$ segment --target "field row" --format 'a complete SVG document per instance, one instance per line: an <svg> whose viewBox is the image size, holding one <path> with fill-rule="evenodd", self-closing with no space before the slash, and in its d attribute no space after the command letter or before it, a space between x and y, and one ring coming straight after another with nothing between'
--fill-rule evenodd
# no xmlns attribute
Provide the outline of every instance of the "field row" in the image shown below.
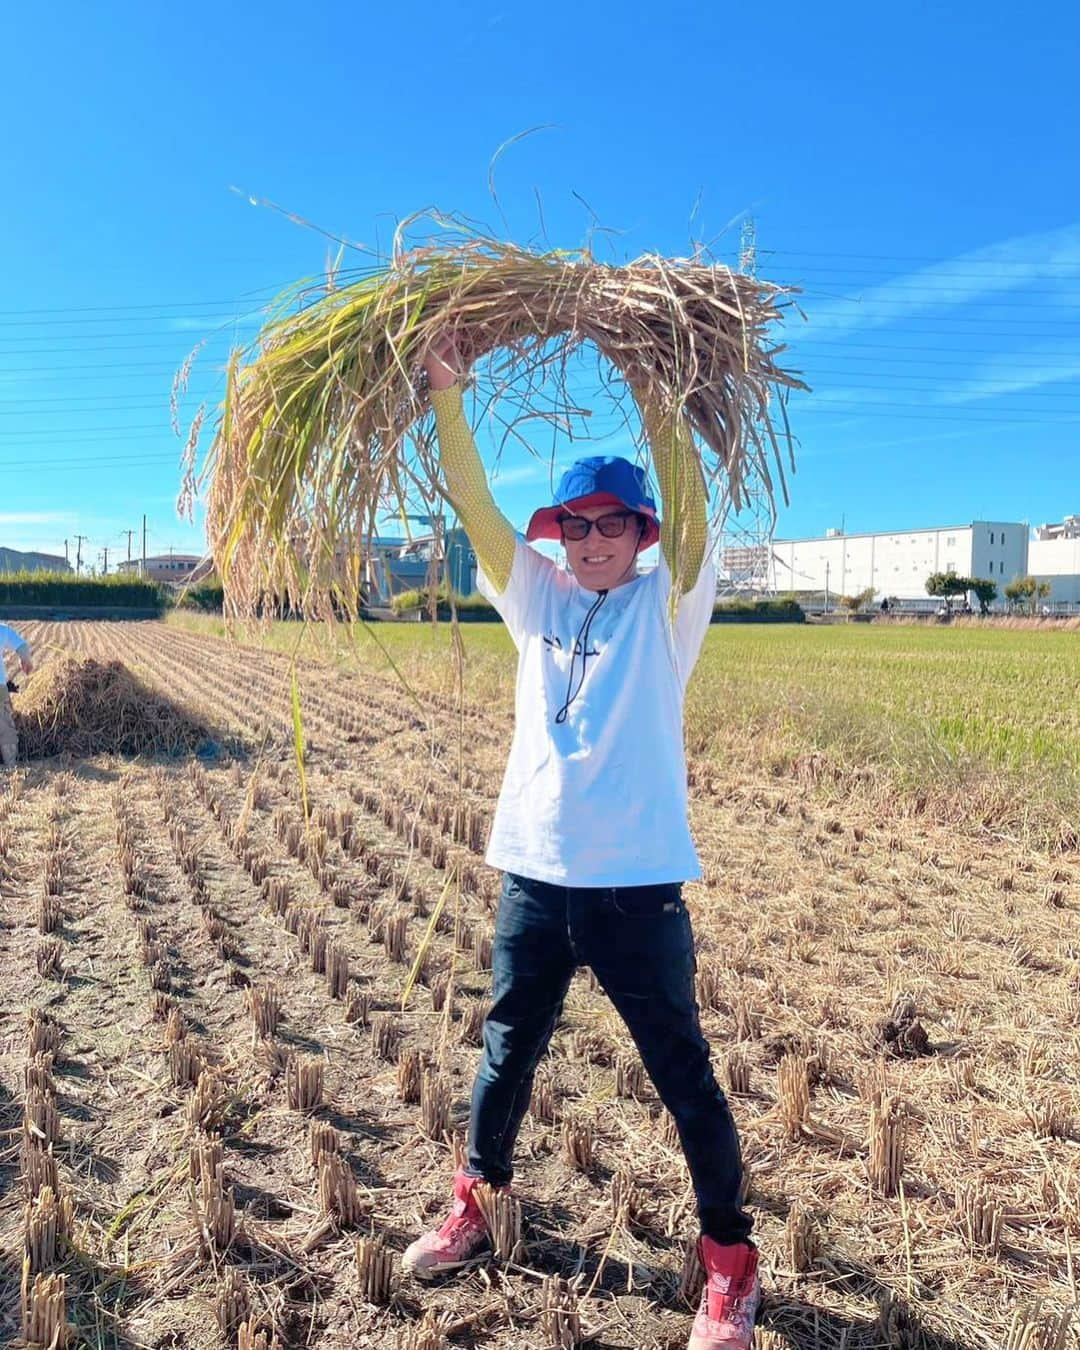
<svg viewBox="0 0 1080 1350"><path fill-rule="evenodd" d="M509 725L444 699L419 709L389 681L301 665L298 678L309 753L303 782L295 769L288 657L235 649L153 625L43 627L37 638L128 662L157 688L246 742L246 754L152 766L105 761L19 771L0 798L5 992L1 1075L12 1120L41 1120L51 1166L10 1158L6 1229L26 1233L47 1182L63 1207L55 1250L34 1274L64 1276L67 1315L90 1344L310 1344L324 1347L561 1344L681 1347L699 1273L688 1256L695 1218L676 1138L613 1011L587 971L574 980L562 1025L539 1072L518 1155L523 1247L496 1270L428 1291L398 1281L394 1256L446 1206L449 1173L462 1141L487 992L497 881L481 860ZM696 765L693 816L706 876L687 891L698 941L702 1018L742 1133L768 1288L761 1346L1035 1346L1075 1296L1073 1256L1080 1229L1080 959L1076 865L1070 856L1008 851L925 825L900 829L799 787L704 759ZM12 1270L3 1310L18 1321L21 1273ZM47 1079L35 1059L42 1036L59 1038ZM39 1009L30 1054L25 1007Z"/></svg>

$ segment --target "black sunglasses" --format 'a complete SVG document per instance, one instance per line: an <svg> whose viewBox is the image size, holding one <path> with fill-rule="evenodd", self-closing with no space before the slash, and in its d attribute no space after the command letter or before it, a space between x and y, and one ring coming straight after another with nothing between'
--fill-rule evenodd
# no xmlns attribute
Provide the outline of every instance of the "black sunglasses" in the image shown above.
<svg viewBox="0 0 1080 1350"><path fill-rule="evenodd" d="M562 517L559 522L564 540L579 541L586 539L594 526L604 538L613 539L622 536L625 532L627 520L636 517L637 513L628 511L603 515L592 521L579 516L570 515Z"/></svg>

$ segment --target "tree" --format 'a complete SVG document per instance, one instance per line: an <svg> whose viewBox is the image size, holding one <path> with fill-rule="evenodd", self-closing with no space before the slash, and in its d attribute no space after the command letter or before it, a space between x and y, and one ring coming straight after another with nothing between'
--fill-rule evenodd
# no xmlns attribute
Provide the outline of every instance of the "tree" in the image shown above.
<svg viewBox="0 0 1080 1350"><path fill-rule="evenodd" d="M953 572L932 573L926 580L926 590L929 595L945 599L947 608L951 608L950 601L952 597L963 596L972 588L972 582L970 578L960 576Z"/></svg>
<svg viewBox="0 0 1080 1350"><path fill-rule="evenodd" d="M841 596L839 603L848 613L853 615L866 606L872 601L876 590L872 587L868 587L853 596Z"/></svg>
<svg viewBox="0 0 1080 1350"><path fill-rule="evenodd" d="M998 592L997 583L988 579L974 577L969 579L969 588L975 594L980 606L980 614L985 615L989 612L989 606L997 596Z"/></svg>
<svg viewBox="0 0 1080 1350"><path fill-rule="evenodd" d="M1004 591L1010 610L1027 608L1029 613L1033 612L1035 605L1034 598L1040 586L1032 576L1017 577L1005 586Z"/></svg>

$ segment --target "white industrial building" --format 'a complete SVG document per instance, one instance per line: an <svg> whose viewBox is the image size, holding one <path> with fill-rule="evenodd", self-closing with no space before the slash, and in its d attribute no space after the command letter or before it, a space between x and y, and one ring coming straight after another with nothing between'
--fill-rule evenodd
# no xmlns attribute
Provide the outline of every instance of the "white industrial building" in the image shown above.
<svg viewBox="0 0 1080 1350"><path fill-rule="evenodd" d="M1058 603L1080 604L1080 516L1070 515L1058 524L1038 526L1028 546L1027 572L1037 580L1049 582L1051 586L1051 600Z"/></svg>
<svg viewBox="0 0 1080 1350"><path fill-rule="evenodd" d="M948 572L992 580L999 586L995 608L1004 608L1004 586L1026 574L1051 584L1050 606L1080 603L1080 517L1069 516L1061 524L1040 526L1032 533L1027 523L1015 521L975 521L955 526L849 534L833 528L820 537L773 541L768 571L769 589L775 593L798 592L822 593L835 597L871 590L876 597L927 603L926 580L934 572ZM721 563L731 589L739 589L739 572L751 563L744 547L723 550Z"/></svg>

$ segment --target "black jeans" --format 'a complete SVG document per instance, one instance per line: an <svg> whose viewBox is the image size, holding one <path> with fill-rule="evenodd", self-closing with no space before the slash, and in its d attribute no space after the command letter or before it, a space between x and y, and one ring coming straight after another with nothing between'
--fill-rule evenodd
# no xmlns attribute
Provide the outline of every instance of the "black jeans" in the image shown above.
<svg viewBox="0 0 1080 1350"><path fill-rule="evenodd" d="M467 1170L497 1186L510 1183L515 1141L530 1098L534 1072L556 1026L574 969L588 964L629 1029L660 1098L674 1117L695 1188L702 1231L719 1243L734 1243L748 1239L753 1221L739 1204L742 1171L738 1139L727 1102L715 1079L699 1021L694 989L695 963L692 930L678 884L596 889L558 886L506 874L498 912L493 952L493 1004L484 1026L484 1050L473 1088Z"/></svg>

